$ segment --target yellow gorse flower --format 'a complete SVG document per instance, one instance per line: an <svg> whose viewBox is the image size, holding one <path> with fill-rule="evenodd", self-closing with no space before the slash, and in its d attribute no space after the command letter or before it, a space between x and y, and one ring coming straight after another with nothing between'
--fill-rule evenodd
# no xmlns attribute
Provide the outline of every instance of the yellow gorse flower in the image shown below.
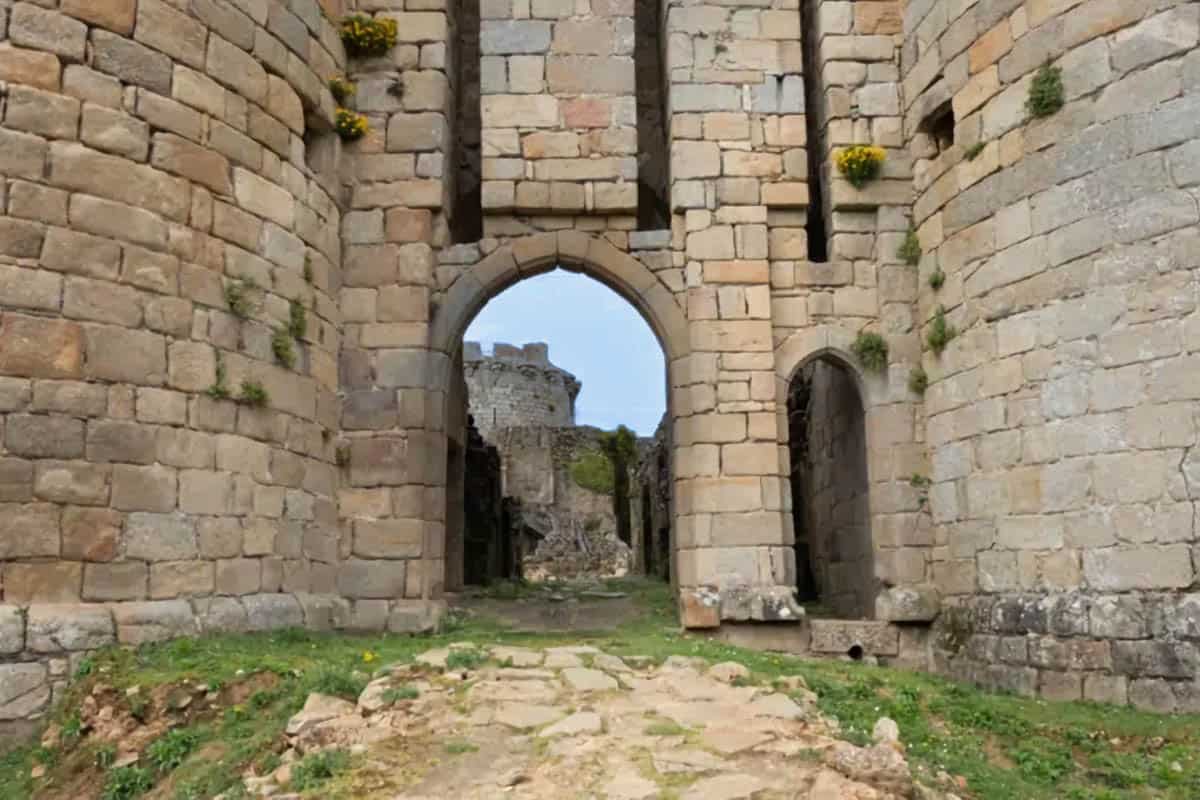
<svg viewBox="0 0 1200 800"><path fill-rule="evenodd" d="M377 655L368 650L362 652L362 660L366 663L370 663L377 659Z"/></svg>
<svg viewBox="0 0 1200 800"><path fill-rule="evenodd" d="M368 120L365 116L344 108L338 108L335 115L335 128L344 140L356 140L362 138L369 130Z"/></svg>
<svg viewBox="0 0 1200 800"><path fill-rule="evenodd" d="M870 145L857 145L838 151L834 159L839 171L853 185L858 188L877 177L886 158L886 151L882 148Z"/></svg>
<svg viewBox="0 0 1200 800"><path fill-rule="evenodd" d="M386 55L396 43L398 35L398 26L395 19L387 18L372 18L364 15L356 14L343 19L341 27L341 37L348 55L360 57L369 57Z"/></svg>

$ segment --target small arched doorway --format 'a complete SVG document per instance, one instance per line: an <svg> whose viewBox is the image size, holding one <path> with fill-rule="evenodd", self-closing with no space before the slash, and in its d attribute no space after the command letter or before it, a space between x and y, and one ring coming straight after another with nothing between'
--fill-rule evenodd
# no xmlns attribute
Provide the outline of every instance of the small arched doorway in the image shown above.
<svg viewBox="0 0 1200 800"><path fill-rule="evenodd" d="M797 575L797 596L813 616L830 615L842 618L869 618L873 616L876 585L870 518L865 406L859 381L849 362L828 351L809 358L794 371L787 385L788 443Z"/></svg>

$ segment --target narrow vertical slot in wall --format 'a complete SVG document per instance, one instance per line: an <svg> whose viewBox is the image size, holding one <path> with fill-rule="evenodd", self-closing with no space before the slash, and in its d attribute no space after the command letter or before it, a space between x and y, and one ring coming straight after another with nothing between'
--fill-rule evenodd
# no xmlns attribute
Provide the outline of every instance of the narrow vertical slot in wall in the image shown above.
<svg viewBox="0 0 1200 800"><path fill-rule="evenodd" d="M456 85L451 167L454 171L453 181L455 202L451 219L451 235L455 243L477 242L483 235L481 183L480 36L480 0L457 0L457 44Z"/></svg>
<svg viewBox="0 0 1200 800"><path fill-rule="evenodd" d="M635 70L637 113L638 181L638 228L644 231L670 228L668 193L669 169L668 146L668 123L666 105L664 41L661 35L662 0L635 0L634 18L635 38Z"/></svg>
<svg viewBox="0 0 1200 800"><path fill-rule="evenodd" d="M804 0L801 9L803 74L805 85L809 200L807 226L808 260L822 263L828 261L828 244L826 210L825 127L825 101L819 53L820 37L818 18L820 0Z"/></svg>

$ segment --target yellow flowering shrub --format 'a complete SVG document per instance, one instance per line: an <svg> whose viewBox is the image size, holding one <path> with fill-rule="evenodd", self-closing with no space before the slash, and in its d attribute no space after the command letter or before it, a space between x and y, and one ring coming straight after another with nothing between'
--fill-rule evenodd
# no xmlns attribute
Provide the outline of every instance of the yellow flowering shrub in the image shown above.
<svg viewBox="0 0 1200 800"><path fill-rule="evenodd" d="M350 97L356 93L356 85L352 82L340 76L336 76L329 79L328 87L336 102L340 105L345 105Z"/></svg>
<svg viewBox="0 0 1200 800"><path fill-rule="evenodd" d="M340 107L336 112L335 119L335 128L343 140L350 141L361 139L369 130L369 125L366 117L353 111Z"/></svg>
<svg viewBox="0 0 1200 800"><path fill-rule="evenodd" d="M878 177L886 157L886 152L883 148L867 145L856 145L839 151L836 155L836 165L840 173L856 188L860 188L868 182Z"/></svg>
<svg viewBox="0 0 1200 800"><path fill-rule="evenodd" d="M387 18L374 18L364 15L356 14L344 18L341 25L341 37L348 55L352 57L370 57L386 55L396 43L398 34L398 27L395 19Z"/></svg>

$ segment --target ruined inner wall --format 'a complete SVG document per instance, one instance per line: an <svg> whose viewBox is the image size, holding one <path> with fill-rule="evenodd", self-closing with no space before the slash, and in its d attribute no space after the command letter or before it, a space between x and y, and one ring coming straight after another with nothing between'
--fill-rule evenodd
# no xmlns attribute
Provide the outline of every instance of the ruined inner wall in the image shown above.
<svg viewBox="0 0 1200 800"><path fill-rule="evenodd" d="M497 445L500 429L514 427L569 427L575 425L575 404L581 385L574 376L550 363L547 345L541 343L527 344L520 348L501 343L495 344L491 355L484 355L478 342L465 342L463 364L470 412L481 437Z"/></svg>
<svg viewBox="0 0 1200 800"><path fill-rule="evenodd" d="M590 426L551 427L539 425L501 429L494 432L500 455L504 496L516 500L513 523L515 534L527 527L541 538L524 556L523 577L535 579L625 575L631 564L629 548L618 539L613 495L577 481L576 466L581 458L602 456L601 443L603 432Z"/></svg>
<svg viewBox="0 0 1200 800"><path fill-rule="evenodd" d="M1165 710L1200 710L1200 600L1198 586L1196 422L1198 325L1195 270L1200 266L1200 171L1200 5L1180 2L951 3L909 2L903 63L907 131L917 131L928 112L950 100L954 115L954 141L940 148L929 135L912 136L917 199L913 212L924 248L919 307L926 330L939 305L959 333L941 356L923 357L930 381L924 404L932 465L930 503L936 537L933 570L936 585L956 608L943 614L935 667L951 675L1057 699L1090 698ZM1062 70L1065 107L1045 119L1031 119L1025 103L1036 69L1048 61ZM936 292L927 283L933 270L945 272L945 286Z"/></svg>
<svg viewBox="0 0 1200 800"><path fill-rule="evenodd" d="M336 174L339 144L330 132L334 103L324 85L345 59L328 9L311 2L166 3L159 0L0 2L0 514L0 722L43 709L69 675L68 659L81 650L209 630L330 624L341 577L335 467L341 267L337 184L308 163L315 154ZM305 310L307 330L290 344L296 362L284 366L273 353L272 334L289 320L291 305ZM270 398L262 409L237 400L245 381L260 384ZM227 300L232 285L245 290L240 317Z"/></svg>

